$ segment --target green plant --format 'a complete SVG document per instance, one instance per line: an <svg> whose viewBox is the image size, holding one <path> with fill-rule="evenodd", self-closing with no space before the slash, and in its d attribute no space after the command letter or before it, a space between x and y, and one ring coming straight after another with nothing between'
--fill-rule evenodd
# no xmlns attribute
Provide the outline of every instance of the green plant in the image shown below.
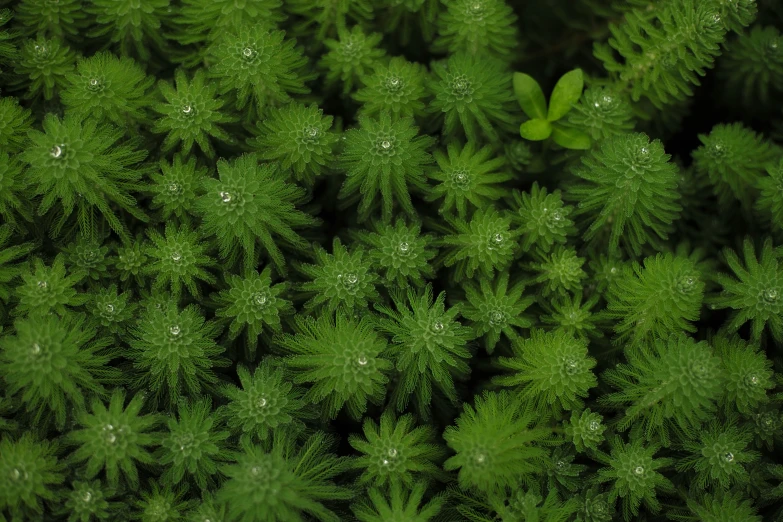
<svg viewBox="0 0 783 522"><path fill-rule="evenodd" d="M376 119L365 116L359 116L359 127L348 130L345 135L345 147L339 158L340 165L347 173L338 198L346 200L344 206L360 201L358 210L360 219L365 220L370 216L379 195L381 200L382 219L390 222L395 204L411 217L417 215L412 205L410 190L426 191L426 179L422 170L432 162L432 157L426 150L435 142L431 137L418 135L418 131L411 118L403 118L393 121L388 112L384 112Z"/></svg>
<svg viewBox="0 0 783 522"><path fill-rule="evenodd" d="M70 114L61 119L48 113L43 121L43 132L34 129L29 132L30 146L20 154L20 159L28 165L27 176L33 186L33 193L41 198L37 210L38 216L51 212L57 218L50 230L52 237L59 235L75 211L81 235L94 236L99 225L96 213L102 216L111 228L124 239L128 239L127 228L115 209L119 209L138 220L146 221L146 214L138 208L132 193L142 189L141 181L146 169L138 164L147 157L147 150L138 150L138 140L126 140L118 144L124 133L121 129L100 124L91 119L81 122Z"/></svg>
<svg viewBox="0 0 783 522"><path fill-rule="evenodd" d="M195 143L207 157L214 157L215 153L211 140L229 140L229 134L222 128L222 124L234 122L237 118L230 115L224 110L225 100L217 96L217 86L207 84L206 75L200 68L190 80L184 70L178 69L175 74L173 87L169 82L162 81L158 82L158 89L165 101L152 104L152 109L159 114L152 128L152 132L164 134L163 149L169 151L179 145L182 153L189 153Z"/></svg>
<svg viewBox="0 0 783 522"><path fill-rule="evenodd" d="M556 144L566 149L586 149L590 147L591 143L589 136L579 131L556 123L572 110L573 105L579 101L584 86L583 73L581 69L576 69L567 73L560 78L554 88L550 98L548 107L542 90L538 83L530 76L524 73L515 72L513 78L514 93L521 107L529 119L520 125L520 134L523 138L533 141L542 141L551 137Z"/></svg>
<svg viewBox="0 0 783 522"><path fill-rule="evenodd" d="M244 109L250 103L259 113L266 105L277 105L290 100L290 95L294 93L302 94L308 92L303 82L311 78L301 70L306 60L301 54L301 50L295 47L297 41L284 39L285 33L281 31L270 31L266 24L244 23L234 29L226 31L210 46L208 53L211 65L208 71L209 77L217 79L221 96L230 93L236 100L236 109Z"/></svg>
<svg viewBox="0 0 783 522"><path fill-rule="evenodd" d="M451 53L464 52L475 54L502 57L509 55L518 43L518 32L515 26L517 18L512 9L504 0L457 0L448 4L437 21L438 35L433 44L433 49L437 52L447 51Z"/></svg>
<svg viewBox="0 0 783 522"><path fill-rule="evenodd" d="M41 423L51 414L58 429L63 429L67 419L75 413L83 412L85 408L85 396L106 396L105 384L119 383L121 372L107 364L119 355L116 349L110 349L111 339L97 335L95 326L86 321L86 317L69 314L61 317L50 315L34 315L14 321L15 335L0 338L0 370L5 374L6 393L10 396L17 395L28 411L32 413L33 423Z"/></svg>
<svg viewBox="0 0 783 522"><path fill-rule="evenodd" d="M510 266L516 255L516 239L519 235L519 231L512 228L510 215L497 211L493 206L477 210L468 221L458 218L444 218L453 230L450 234L443 236L440 243L443 247L440 263L447 267L455 267L453 273L455 280L459 281L472 278L476 275L491 279L495 273L504 271Z"/></svg>
<svg viewBox="0 0 783 522"><path fill-rule="evenodd" d="M407 282L421 284L435 273L431 261L437 254L432 234L422 233L422 225L414 220L407 224L403 218L397 218L393 224L380 222L373 223L369 230L362 231L357 236L358 241L367 248L369 257L379 267L387 285L401 285Z"/></svg>
<svg viewBox="0 0 783 522"><path fill-rule="evenodd" d="M577 203L575 216L583 217L582 226L585 230L585 240L607 242L611 249L617 249L621 243L624 248L636 255L640 254L643 245L648 244L658 247L672 229L672 222L676 220L681 210L677 188L679 176L677 166L668 160L672 157L665 153L662 143L641 133L625 133L610 137L582 158L582 165L574 169L574 175L581 180L567 191L567 200Z"/></svg>
<svg viewBox="0 0 783 522"><path fill-rule="evenodd" d="M449 426L444 433L444 439L456 454L444 462L444 470L459 470L458 479L462 487L486 493L503 490L531 480L532 473L536 471L540 462L547 457L547 451L535 443L545 443L552 432L542 425L545 419L535 413L531 402L522 403L505 390L498 393L490 392L476 397L474 406L466 405L455 426Z"/></svg>
<svg viewBox="0 0 783 522"><path fill-rule="evenodd" d="M523 250L528 251L534 246L538 247L541 251L548 252L554 244L565 244L569 235L573 235L577 231L570 217L574 209L571 205L564 205L560 190L549 193L545 187L540 187L538 183L534 182L529 193L516 190L512 193L515 207L514 222L519 225L523 236L521 246Z"/></svg>
<svg viewBox="0 0 783 522"><path fill-rule="evenodd" d="M450 55L446 61L433 63L433 71L435 83L432 88L435 96L431 104L431 111L443 117L443 134L454 137L465 136L468 141L480 142L482 141L499 142L501 134L509 134L516 124L511 105L514 96L510 91L510 75L506 73L501 62L484 57L479 57L462 52Z"/></svg>
<svg viewBox="0 0 783 522"><path fill-rule="evenodd" d="M0 510L10 512L12 520L22 520L32 517L40 517L44 511L44 501L52 502L57 499L52 487L63 483L65 476L64 463L56 457L57 446L47 441L37 441L28 433L15 440L4 437L0 442Z"/></svg>
<svg viewBox="0 0 783 522"><path fill-rule="evenodd" d="M202 490L215 483L214 476L218 470L218 463L231 459L231 454L226 447L226 440L231 433L226 430L220 430L215 416L211 413L212 405L208 398L191 404L183 403L178 404L178 419L173 418L167 421L168 433L162 438L159 453L159 463L169 466L161 477L162 484L180 484L185 476L191 477Z"/></svg>
<svg viewBox="0 0 783 522"><path fill-rule="evenodd" d="M501 184L513 178L508 172L498 172L505 164L504 158L493 156L492 147L486 146L480 149L471 141L463 147L456 143L449 143L445 154L439 150L433 154L439 169L429 174L429 178L439 183L433 188L426 199L432 201L443 200L438 212L448 215L455 210L458 217L464 219L467 215L467 209L483 209L507 193Z"/></svg>
<svg viewBox="0 0 783 522"><path fill-rule="evenodd" d="M116 387L111 396L108 408L98 399L92 399L91 404L92 413L83 412L77 418L80 428L72 430L66 439L67 443L77 447L69 456L68 462L73 463L86 462L85 473L88 478L93 478L103 470L109 487L118 487L121 476L128 485L137 487L139 483L137 464L151 465L154 461L150 448L160 444L160 432L150 431L157 426L160 419L156 414L140 414L145 400L141 394L135 394L126 406L124 390Z"/></svg>
<svg viewBox="0 0 783 522"><path fill-rule="evenodd" d="M288 248L304 251L306 243L298 233L299 229L314 225L317 221L297 207L306 201L305 191L296 185L283 179L279 170L273 166L260 163L255 154L244 154L231 161L220 159L217 164L218 178L202 178L202 193L197 199L195 205L197 214L203 219L203 231L207 236L217 238L221 257L233 264L240 258L247 269L253 266L257 261L256 246L262 247L262 252L271 259L277 270L285 273L285 260L278 242Z"/></svg>
<svg viewBox="0 0 783 522"><path fill-rule="evenodd" d="M351 499L352 493L349 489L336 485L332 479L346 470L347 460L330 453L333 440L322 432L316 432L300 446L296 445L291 438L279 437L266 446L243 444L243 453L235 464L225 465L222 470L228 478L218 492L218 499L228 506L228 515L231 519L246 522L261 520L272 522L304 521L307 515L324 522L337 522L341 519L329 507L329 501Z"/></svg>
<svg viewBox="0 0 783 522"><path fill-rule="evenodd" d="M311 187L317 178L329 172L334 158L334 148L340 136L332 129L333 117L325 114L316 104L307 106L293 102L280 107L269 110L267 118L258 121L257 126L259 135L249 141L250 145L259 151L259 157L269 161L279 161L284 170L292 169L295 180Z"/></svg>
<svg viewBox="0 0 783 522"><path fill-rule="evenodd" d="M134 385L139 389L149 390L155 400L164 397L168 405L176 405L186 396L195 396L214 387L218 380L213 369L229 365L228 361L219 356L226 350L215 342L222 328L213 322L205 320L197 306L191 305L181 309L171 301L159 307L154 306L147 309L131 329L128 341L130 348L129 356L135 369Z"/></svg>
<svg viewBox="0 0 783 522"><path fill-rule="evenodd" d="M362 114L371 117L377 117L384 112L389 112L394 119L409 117L424 118L426 113L426 107L424 101L428 99L428 92L425 86L429 77L428 72L424 67L417 63L411 63L400 57L393 57L387 63L378 63L372 74L365 75L362 79L363 86L357 89L353 96L355 100L362 103Z"/></svg>
<svg viewBox="0 0 783 522"><path fill-rule="evenodd" d="M246 347L250 360L254 358L260 336L270 337L267 333L280 333L282 329L281 317L293 313L294 309L290 302L281 296L287 289L288 285L284 282L272 284L271 267L267 266L260 272L249 272L245 278L231 273L225 276L228 288L213 296L218 308L215 313L217 317L224 318L227 323L230 321L228 333L230 340L236 339L244 332L246 340Z"/></svg>
<svg viewBox="0 0 783 522"><path fill-rule="evenodd" d="M95 117L119 125L140 123L148 120L148 107L153 101L149 94L150 89L154 83L154 78L147 75L140 65L128 57L118 57L108 52L100 52L88 58L78 58L75 71L71 71L65 76L67 83L61 93L61 100L66 109L82 118Z"/></svg>
<svg viewBox="0 0 783 522"><path fill-rule="evenodd" d="M413 394L417 409L425 416L429 414L434 391L433 386L452 402L456 401L456 391L454 379L465 379L469 373L467 361L472 355L466 346L471 337L471 330L455 319L461 311L456 306L446 309L444 292L433 299L432 285L427 285L421 294L410 290L406 295L399 291L391 295L395 309L380 304L375 307L381 315L377 322L379 328L391 336L389 352L400 375L398 385L393 389L391 401L399 411L404 410Z"/></svg>
<svg viewBox="0 0 783 522"><path fill-rule="evenodd" d="M251 372L245 366L238 366L237 371L240 387L230 384L221 386L220 392L229 402L217 410L231 431L249 435L256 440L265 441L274 433L289 431L296 434L304 428L303 420L312 419L312 409L302 400L305 390L292 384L289 371L279 365L272 365L267 358Z"/></svg>
<svg viewBox="0 0 783 522"><path fill-rule="evenodd" d="M376 488L371 489L367 492L369 502L365 501L352 505L352 511L360 522L379 522L391 520L398 518L414 522L427 522L433 519L440 511L446 500L443 496L437 496L428 500L422 505L426 489L424 483L417 483L409 491L397 484L393 484L387 494Z"/></svg>
<svg viewBox="0 0 783 522"><path fill-rule="evenodd" d="M746 238L743 243L744 266L735 252L728 249L724 251L724 259L735 276L722 273L714 276L723 289L722 293L710 299L711 304L717 308L731 308L733 312L727 326L727 330L734 331L747 322L751 322L751 335L754 340L760 339L766 327L775 340L783 339L783 320L779 311L782 304L781 271L771 238L765 238L759 258L756 254L756 249L750 239Z"/></svg>
<svg viewBox="0 0 783 522"><path fill-rule="evenodd" d="M525 288L525 281L516 281L509 289L509 276L507 272L503 272L493 281L484 278L480 279L478 285L469 282L465 286L466 303L463 307L461 313L471 324L474 330L473 334L477 339L483 337L485 349L491 355L501 338L503 336L513 343L519 339L519 329L530 328L534 322L531 316L524 313L536 299L532 296L523 296Z"/></svg>
<svg viewBox="0 0 783 522"><path fill-rule="evenodd" d="M627 362L618 364L604 373L604 380L618 390L601 398L599 402L604 405L625 412L617 422L617 428L623 431L632 429L634 444L642 440L638 435L643 434L665 446L671 443L671 433L676 427L688 434L696 429L715 412L725 377L720 362L707 342L694 340L684 334L673 334L669 339L654 339L651 343L626 352Z"/></svg>
<svg viewBox="0 0 783 522"><path fill-rule="evenodd" d="M343 95L350 93L359 79L363 77L381 57L385 56L385 51L377 48L383 36L378 33L365 34L361 25L356 24L349 29L337 26L338 40L330 39L325 40L324 44L328 51L322 58L319 65L326 70L326 85L333 86L341 82Z"/></svg>
<svg viewBox="0 0 783 522"><path fill-rule="evenodd" d="M661 504L657 497L658 491L666 493L673 492L674 488L671 482L659 470L664 469L672 464L672 459L663 457L654 457L660 448L656 445L645 446L640 439L627 443L616 437L611 444L611 454L601 456L600 460L607 465L598 470L597 479L599 483L611 483L608 498L611 503L620 498L622 505L622 512L624 520L633 520L639 513L639 508L642 504L653 513L661 511Z"/></svg>
<svg viewBox="0 0 783 522"><path fill-rule="evenodd" d="M330 313L337 311L354 313L366 309L370 303L378 300L380 296L376 289L378 278L364 249L360 247L350 250L341 243L339 238L335 238L332 245L332 254L327 253L322 247L316 247L314 252L316 264L302 264L297 268L311 280L301 284L300 289L311 297L304 305L306 309L324 310Z"/></svg>
<svg viewBox="0 0 783 522"><path fill-rule="evenodd" d="M312 383L303 399L322 406L322 417L329 419L335 418L344 406L350 416L358 420L366 410L369 403L380 404L385 397L388 374L393 364L388 358L388 343L373 330L371 319L366 316L356 320L347 317L340 312L333 316L331 312L319 314L318 320L311 317L300 318L296 323L296 335L285 334L277 339L277 344L286 357L286 366L292 370L294 383Z"/></svg>
<svg viewBox="0 0 783 522"><path fill-rule="evenodd" d="M151 262L143 268L143 273L154 276L153 289L157 291L169 290L175 298L179 298L184 288L192 296L197 297L201 294L197 282L214 283L217 279L206 269L213 268L215 263L206 253L207 247L200 239L199 234L186 225L175 226L172 222L168 222L163 234L152 228L147 228L147 234L150 240L143 252Z"/></svg>
<svg viewBox="0 0 783 522"><path fill-rule="evenodd" d="M587 397L589 389L597 385L597 380L592 370L597 361L588 355L587 342L561 330L546 332L533 329L529 338L512 343L513 357L499 357L497 363L501 370L508 372L494 378L494 382L502 386L516 388L518 397L522 400L528 400L542 409L551 408L556 412L578 408L583 405L583 398Z"/></svg>
<svg viewBox="0 0 783 522"><path fill-rule="evenodd" d="M392 489L401 487L414 488L442 474L438 464L443 460L444 452L442 447L435 443L436 433L431 426L416 426L413 416L408 414L397 417L392 410L387 410L381 415L379 424L372 419L365 420L363 424L363 438L356 434L349 436L349 444L362 454L352 462L350 466L363 471L358 480L360 484L376 484L379 488L389 484Z"/></svg>

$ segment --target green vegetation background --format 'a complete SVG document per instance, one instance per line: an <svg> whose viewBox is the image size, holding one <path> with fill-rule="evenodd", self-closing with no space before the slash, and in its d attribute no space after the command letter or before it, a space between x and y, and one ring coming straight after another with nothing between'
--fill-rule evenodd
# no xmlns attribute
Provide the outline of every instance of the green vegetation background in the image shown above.
<svg viewBox="0 0 783 522"><path fill-rule="evenodd" d="M772 0L0 0L0 520L477 522L655 520L740 522L783 519L781 344L783 340L783 3Z"/></svg>

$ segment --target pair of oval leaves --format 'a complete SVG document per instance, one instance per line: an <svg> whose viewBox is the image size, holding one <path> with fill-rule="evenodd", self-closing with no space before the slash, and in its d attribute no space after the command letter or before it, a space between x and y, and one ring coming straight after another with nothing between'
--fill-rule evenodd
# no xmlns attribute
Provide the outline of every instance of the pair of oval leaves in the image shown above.
<svg viewBox="0 0 783 522"><path fill-rule="evenodd" d="M542 141L551 137L560 146L569 149L586 149L590 147L590 140L589 136L575 129L559 125L555 123L568 113L581 96L584 85L582 69L575 69L562 76L555 85L551 95L548 108L542 89L536 80L527 74L515 72L513 76L513 86L516 97L521 107L530 119L520 125L520 134L523 138L533 141Z"/></svg>

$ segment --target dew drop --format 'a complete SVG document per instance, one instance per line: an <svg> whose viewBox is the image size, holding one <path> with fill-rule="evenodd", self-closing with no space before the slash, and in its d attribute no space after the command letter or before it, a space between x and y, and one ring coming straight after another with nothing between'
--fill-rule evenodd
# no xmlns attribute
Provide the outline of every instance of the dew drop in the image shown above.
<svg viewBox="0 0 783 522"><path fill-rule="evenodd" d="M599 102L594 102L594 107L598 108L600 106Z"/></svg>
<svg viewBox="0 0 783 522"><path fill-rule="evenodd" d="M389 80L389 84L393 87L395 87L399 85L400 81L398 77L393 77Z"/></svg>
<svg viewBox="0 0 783 522"><path fill-rule="evenodd" d="M496 311L491 312L490 317L490 323L494 325L501 323L503 319L503 315L502 312L496 310Z"/></svg>
<svg viewBox="0 0 783 522"><path fill-rule="evenodd" d="M179 191L179 185L175 183L171 183L170 185L169 183L168 189L170 192L175 193Z"/></svg>
<svg viewBox="0 0 783 522"><path fill-rule="evenodd" d="M634 469L634 473L637 475L641 475L644 474L645 470L643 466L638 466Z"/></svg>
<svg viewBox="0 0 783 522"><path fill-rule="evenodd" d="M262 397L258 399L257 403L256 403L259 408L265 408L267 404L267 399L264 397Z"/></svg>
<svg viewBox="0 0 783 522"><path fill-rule="evenodd" d="M769 303L773 303L777 301L779 297L779 295L776 289L766 289L763 293L763 297L765 301Z"/></svg>
<svg viewBox="0 0 783 522"><path fill-rule="evenodd" d="M640 149L640 151L641 155L646 156L649 154L649 150L648 147L644 146Z"/></svg>
<svg viewBox="0 0 783 522"><path fill-rule="evenodd" d="M388 453L389 457L393 458L397 456L397 452L396 448L390 448L388 451Z"/></svg>
<svg viewBox="0 0 783 522"><path fill-rule="evenodd" d="M50 151L50 155L54 158L60 158L62 155L62 149L59 145L55 145Z"/></svg>
<svg viewBox="0 0 783 522"><path fill-rule="evenodd" d="M251 468L251 474L255 475L257 476L260 472L260 468L256 466L255 466Z"/></svg>
<svg viewBox="0 0 783 522"><path fill-rule="evenodd" d="M389 465L389 461L387 459L383 459L382 462L383 465L385 466Z"/></svg>
<svg viewBox="0 0 783 522"><path fill-rule="evenodd" d="M485 462L486 458L484 454L479 454L475 457L475 461L479 464L483 464Z"/></svg>
<svg viewBox="0 0 783 522"><path fill-rule="evenodd" d="M45 289L48 287L48 283L45 281L38 281L37 283L37 287L40 289Z"/></svg>
<svg viewBox="0 0 783 522"><path fill-rule="evenodd" d="M92 496L91 492L87 491L85 491L82 495L82 500L85 502L90 502L92 498Z"/></svg>
<svg viewBox="0 0 783 522"><path fill-rule="evenodd" d="M592 420L588 425L589 430L594 432L598 430L600 426L600 422L596 420Z"/></svg>
<svg viewBox="0 0 783 522"><path fill-rule="evenodd" d="M562 470L566 467L566 463L562 460L558 460L555 465L558 470Z"/></svg>
<svg viewBox="0 0 783 522"><path fill-rule="evenodd" d="M605 94L602 98L602 102L607 105L612 103L614 101L612 96Z"/></svg>
<svg viewBox="0 0 783 522"><path fill-rule="evenodd" d="M407 253L409 250L410 247L408 242L400 242L398 246L398 250L402 253Z"/></svg>
<svg viewBox="0 0 783 522"><path fill-rule="evenodd" d="M319 133L319 129L316 127L311 126L307 131L310 137L316 137Z"/></svg>
<svg viewBox="0 0 783 522"><path fill-rule="evenodd" d="M735 458L732 452L726 452L723 457L726 462L733 462L734 458Z"/></svg>
<svg viewBox="0 0 783 522"><path fill-rule="evenodd" d="M189 114L192 112L192 108L191 105L183 105L181 109L184 114Z"/></svg>
<svg viewBox="0 0 783 522"><path fill-rule="evenodd" d="M560 210L558 209L559 210L555 210L552 215L553 220L557 222L562 220L562 214Z"/></svg>
<svg viewBox="0 0 783 522"><path fill-rule="evenodd" d="M349 285L353 285L357 283L358 281L358 277L356 274L352 273L347 273L344 278L346 283Z"/></svg>
<svg viewBox="0 0 783 522"><path fill-rule="evenodd" d="M266 305L267 299L266 295L260 293L256 293L254 297L254 301L257 305L262 306Z"/></svg>
<svg viewBox="0 0 783 522"><path fill-rule="evenodd" d="M232 200L232 196L230 192L226 191L220 191L219 195L223 203L228 203Z"/></svg>
<svg viewBox="0 0 783 522"><path fill-rule="evenodd" d="M437 321L432 325L432 329L437 332L439 332L443 330L444 328L444 326L443 322L439 321Z"/></svg>
<svg viewBox="0 0 783 522"><path fill-rule="evenodd" d="M31 349L31 353L34 355L38 355L41 351L40 345L38 343L34 343Z"/></svg>
<svg viewBox="0 0 783 522"><path fill-rule="evenodd" d="M612 267L610 270L611 275L612 274L616 274L617 273L617 269L616 267Z"/></svg>
<svg viewBox="0 0 783 522"><path fill-rule="evenodd" d="M10 472L10 476L12 480L17 480L20 478L21 474L19 470L18 469L14 469Z"/></svg>
<svg viewBox="0 0 783 522"><path fill-rule="evenodd" d="M502 234L499 233L495 233L492 239L497 244L503 243L504 237Z"/></svg>
<svg viewBox="0 0 783 522"><path fill-rule="evenodd" d="M249 58L253 56L255 54L254 50L248 47L243 49L242 53L245 57Z"/></svg>
<svg viewBox="0 0 783 522"><path fill-rule="evenodd" d="M179 252L175 252L171 254L171 260L178 263L181 259L182 257L180 253Z"/></svg>
<svg viewBox="0 0 783 522"><path fill-rule="evenodd" d="M110 304L107 304L105 307L106 312L111 314L112 313L114 312L114 305Z"/></svg>
<svg viewBox="0 0 783 522"><path fill-rule="evenodd" d="M758 385L759 381L759 379L757 375L753 374L749 376L748 376L747 380L750 385L754 386Z"/></svg>
<svg viewBox="0 0 783 522"><path fill-rule="evenodd" d="M363 356L358 357L357 362L360 366L364 366L367 365L368 361L366 357L362 355Z"/></svg>
<svg viewBox="0 0 783 522"><path fill-rule="evenodd" d="M97 86L98 86L99 82L96 78L93 78L89 80L89 84L94 87Z"/></svg>
<svg viewBox="0 0 783 522"><path fill-rule="evenodd" d="M108 433L106 436L106 441L110 444L114 444L116 441L116 436L112 433Z"/></svg>
<svg viewBox="0 0 783 522"><path fill-rule="evenodd" d="M181 331L181 330L180 326L176 325L174 325L169 328L170 335L176 336L180 335Z"/></svg>
<svg viewBox="0 0 783 522"><path fill-rule="evenodd" d="M384 149L388 149L392 146L391 145L390 141L386 140L384 140L383 142L382 140L381 147Z"/></svg>

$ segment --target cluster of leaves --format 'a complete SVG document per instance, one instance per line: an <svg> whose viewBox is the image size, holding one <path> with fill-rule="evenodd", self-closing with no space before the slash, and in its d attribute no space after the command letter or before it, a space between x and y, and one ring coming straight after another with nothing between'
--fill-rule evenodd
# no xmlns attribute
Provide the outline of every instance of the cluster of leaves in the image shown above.
<svg viewBox="0 0 783 522"><path fill-rule="evenodd" d="M657 520L783 521L783 467L778 462L783 429L783 114L774 102L783 90L783 14L775 2L757 0L559 0L525 4L503 0L182 0L22 0L0 11L0 521L193 520L259 522L475 522Z"/></svg>

